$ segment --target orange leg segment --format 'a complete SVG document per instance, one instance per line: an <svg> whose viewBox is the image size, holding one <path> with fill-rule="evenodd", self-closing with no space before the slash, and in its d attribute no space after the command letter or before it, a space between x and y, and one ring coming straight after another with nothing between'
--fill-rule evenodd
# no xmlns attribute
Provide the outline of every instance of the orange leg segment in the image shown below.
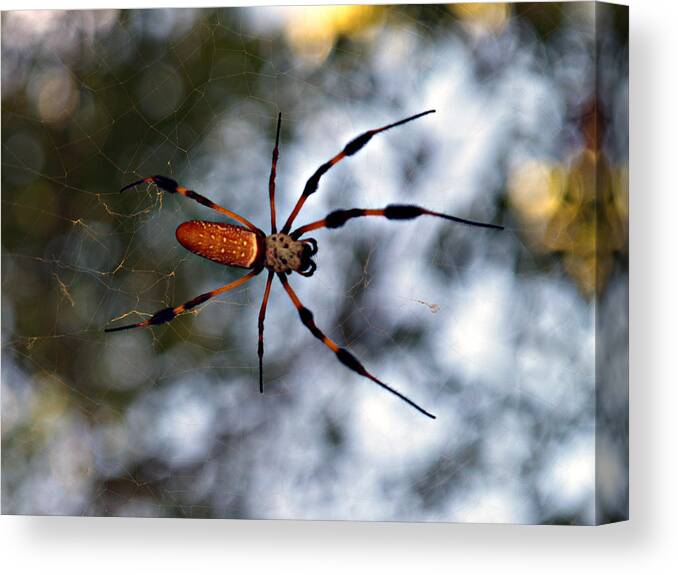
<svg viewBox="0 0 678 575"><path fill-rule="evenodd" d="M285 275L279 272L278 276L285 289L298 312L302 323L308 328L311 333L332 351L334 352L338 360L347 367L358 374L371 380L375 383L396 396L423 414L435 420L436 416L427 411L398 391L383 382L368 372L356 357L350 352L344 348L339 347L336 343L324 334L315 324L312 312L302 304L298 297L290 285Z"/></svg>
<svg viewBox="0 0 678 575"><path fill-rule="evenodd" d="M337 210L327 215L324 219L313 222L298 228L290 234L293 239L297 239L304 234L311 231L323 228L335 229L343 226L348 220L360 217L377 216L384 217L390 220L407 220L414 219L422 215L428 215L467 225L502 230L504 226L469 220L433 211L414 205L404 205L394 204L382 209L363 209L357 208L345 210Z"/></svg>
<svg viewBox="0 0 678 575"><path fill-rule="evenodd" d="M274 271L269 271L258 319L258 348L259 370L259 387L260 393L263 393L263 366L264 344L264 325L266 310L271 288Z"/></svg>
<svg viewBox="0 0 678 575"><path fill-rule="evenodd" d="M168 307L157 312L149 319L135 324L131 324L118 327L108 328L103 331L107 332L113 332L136 328L141 328L155 325L159 325L170 321L180 314L185 312L201 304L215 296L235 288L245 283L260 273L261 269L256 269L232 282L226 285L206 293L200 295L185 303L175 307Z"/></svg>
<svg viewBox="0 0 678 575"><path fill-rule="evenodd" d="M245 226L254 232L264 236L264 233L252 223L242 216L215 203L204 196L194 191L178 185L176 181L165 176L159 175L147 177L127 185L122 188L120 192L137 186L143 183L153 183L163 190L170 193L177 193L187 198L192 199L205 206L229 217Z"/></svg>
<svg viewBox="0 0 678 575"><path fill-rule="evenodd" d="M274 149L273 148L271 169L269 177L269 198L270 206L271 228L271 234L277 233L275 198L275 183L277 168L277 163L279 155L279 142L281 126L281 113L279 113L277 122L276 141Z"/></svg>
<svg viewBox="0 0 678 575"><path fill-rule="evenodd" d="M317 191L320 179L327 171L343 159L356 153L366 145L373 136L382 132L409 122L431 113L435 112L435 110L429 110L379 128L370 130L360 135L349 142L342 151L320 166L307 182L301 195L282 229L282 233L288 233L294 221L306 200L310 195Z"/></svg>

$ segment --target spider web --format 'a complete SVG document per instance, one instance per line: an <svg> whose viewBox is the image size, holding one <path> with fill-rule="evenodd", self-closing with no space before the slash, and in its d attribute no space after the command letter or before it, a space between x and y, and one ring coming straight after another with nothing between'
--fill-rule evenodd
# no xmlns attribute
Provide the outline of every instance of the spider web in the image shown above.
<svg viewBox="0 0 678 575"><path fill-rule="evenodd" d="M561 159L579 145L567 112L582 107L593 64L585 17L575 8L501 7L499 13L479 19L471 6L454 9L443 5L306 9L284 8L5 13L3 19L2 200L3 452L2 501L4 513L219 517L543 522L593 521L594 309L556 257L536 252L525 239L524 224L510 209L506 183L513 167L528 158ZM501 233L421 218L411 223L356 219L337 231L318 230L317 274L289 279L322 330L355 353L371 371L437 415L433 423L371 383L350 373L304 328L279 283L274 283L266 318L265 395L257 387L256 324L265 275L161 327L104 335L112 320L128 323L230 282L243 273L188 254L174 239L175 226L188 219L224 220L217 213L148 185L119 195L120 187L147 174L167 175L269 230L267 179L278 111L283 117L276 205L280 227L312 172L358 133L430 108L437 113L375 137L362 151L331 169L296 221L298 225L319 219L333 209L407 203L478 220L503 222L508 229Z"/></svg>

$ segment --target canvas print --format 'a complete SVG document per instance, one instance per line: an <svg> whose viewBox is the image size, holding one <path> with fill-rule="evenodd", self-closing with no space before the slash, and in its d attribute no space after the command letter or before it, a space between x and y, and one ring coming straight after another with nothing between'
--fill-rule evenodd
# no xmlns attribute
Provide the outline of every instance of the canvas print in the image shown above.
<svg viewBox="0 0 678 575"><path fill-rule="evenodd" d="M522 3L47 11L14 11L2 13L2 510L4 514L208 518L318 519L590 525L628 518L628 8L596 2Z"/></svg>

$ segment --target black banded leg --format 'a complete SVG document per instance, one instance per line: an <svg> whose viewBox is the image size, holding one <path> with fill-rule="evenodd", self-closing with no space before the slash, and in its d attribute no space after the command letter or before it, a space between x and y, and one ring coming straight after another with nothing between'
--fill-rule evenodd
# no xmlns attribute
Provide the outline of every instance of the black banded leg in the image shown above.
<svg viewBox="0 0 678 575"><path fill-rule="evenodd" d="M285 275L281 273L277 273L279 278L298 312L302 322L312 334L331 350L334 352L338 360L347 367L360 375L369 379L396 396L426 416L435 419L434 415L427 411L398 391L383 382L368 372L356 357L349 351L344 348L339 347L336 343L324 334L315 324L312 312L302 304L298 297L290 285Z"/></svg>
<svg viewBox="0 0 678 575"><path fill-rule="evenodd" d="M322 228L335 229L343 226L348 220L361 217L376 216L384 217L390 220L411 220L423 215L428 215L467 225L501 230L505 229L500 225L473 221L442 213L436 212L414 205L406 205L394 204L382 209L362 209L358 208L343 210L337 210L330 213L325 218L300 227L295 230L290 234L293 239L297 239L302 235L310 231Z"/></svg>
<svg viewBox="0 0 678 575"><path fill-rule="evenodd" d="M269 196L271 225L271 234L277 233L275 198L275 183L277 168L277 163L279 155L279 142L281 126L281 112L278 116L276 135L276 142L272 154L272 160L271 169L269 177Z"/></svg>
<svg viewBox="0 0 678 575"><path fill-rule="evenodd" d="M165 176L159 175L147 177L127 185L123 187L120 191L121 192L144 183L152 183L156 185L161 189L169 193L177 193L183 196L196 201L202 205L214 210L227 216L242 224L254 232L264 235L263 232L248 220L240 215L217 204L194 191L178 185L176 181Z"/></svg>
<svg viewBox="0 0 678 575"><path fill-rule="evenodd" d="M112 332L158 325L171 321L180 314L185 312L201 304L215 296L235 288L245 283L257 275L261 270L257 269L226 285L206 293L200 295L181 305L174 307L168 307L157 312L149 319L138 323L105 329L104 332Z"/></svg>
<svg viewBox="0 0 678 575"><path fill-rule="evenodd" d="M356 137L347 144L341 152L319 167L309 179L306 183L304 189L293 210L287 220L282 230L282 233L288 233L296 217L307 198L317 190L320 179L327 171L343 159L356 153L366 145L374 135L417 119L428 114L435 112L435 110L427 110L427 111L411 116L391 124L375 129L370 130Z"/></svg>
<svg viewBox="0 0 678 575"><path fill-rule="evenodd" d="M266 310L274 273L273 271L269 271L258 319L258 349L259 371L259 387L260 393L263 393L263 366L264 344L264 325Z"/></svg>

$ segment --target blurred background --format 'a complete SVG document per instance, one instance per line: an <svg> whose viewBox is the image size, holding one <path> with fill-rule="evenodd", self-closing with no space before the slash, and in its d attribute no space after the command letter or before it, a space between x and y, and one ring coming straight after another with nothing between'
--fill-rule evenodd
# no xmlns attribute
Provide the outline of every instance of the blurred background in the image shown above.
<svg viewBox="0 0 678 575"><path fill-rule="evenodd" d="M625 9L582 3L450 5L8 12L2 14L2 512L16 514L569 523L623 519L627 513L628 163L628 33ZM462 226L431 218L401 223L369 218L311 234L319 241L318 270L310 280L294 274L290 281L322 330L355 353L368 369L438 416L434 422L346 368L304 328L280 284L274 284L266 320L265 395L258 393L256 339L264 275L163 326L106 335L102 328L137 321L243 275L188 253L173 238L177 224L193 218L224 221L213 211L146 185L119 195L120 187L146 175L165 174L267 229L269 225L267 180L278 112L283 116L276 202L281 225L313 171L361 132L431 108L438 112L375 137L362 151L331 169L296 221L303 225L337 209L413 202L455 216L504 224L504 232Z"/></svg>

